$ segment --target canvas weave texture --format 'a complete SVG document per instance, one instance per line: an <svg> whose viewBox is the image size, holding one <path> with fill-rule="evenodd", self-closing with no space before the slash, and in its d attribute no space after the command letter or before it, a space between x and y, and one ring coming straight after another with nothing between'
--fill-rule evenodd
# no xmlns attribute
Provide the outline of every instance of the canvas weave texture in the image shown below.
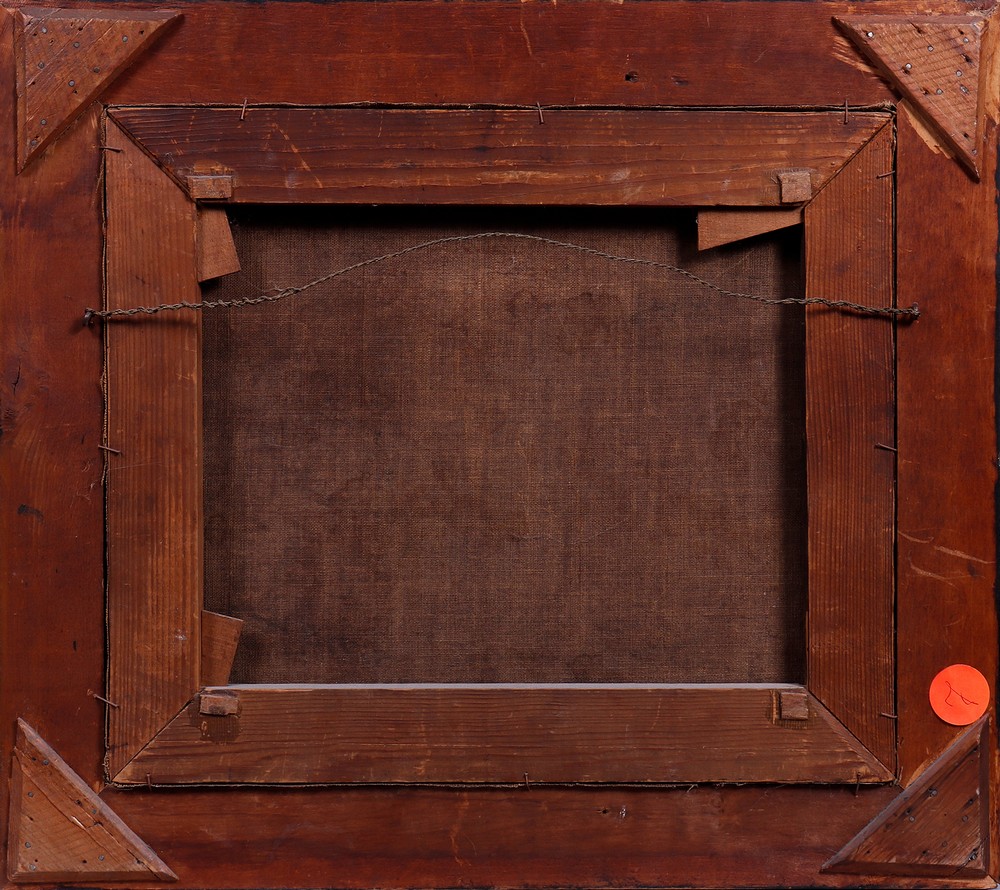
<svg viewBox="0 0 1000 890"><path fill-rule="evenodd" d="M434 248L361 270L277 304L204 313L206 607L246 621L232 681L268 683L623 682L777 682L803 679L806 582L803 310L722 298L680 277L540 245L493 239ZM503 228L673 263L728 288L774 296L802 296L798 232L697 253L693 214L651 210L413 208L257 209L233 211L232 222L243 270L207 287L207 298L228 299L311 280L330 270L427 239Z"/></svg>

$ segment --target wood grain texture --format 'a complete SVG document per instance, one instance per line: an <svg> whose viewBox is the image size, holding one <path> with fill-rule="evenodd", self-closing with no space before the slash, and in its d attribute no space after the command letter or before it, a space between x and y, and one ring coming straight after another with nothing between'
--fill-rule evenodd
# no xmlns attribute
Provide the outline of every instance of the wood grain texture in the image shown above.
<svg viewBox="0 0 1000 890"><path fill-rule="evenodd" d="M101 294L101 231L97 108L90 109L63 141L65 150L17 176L12 17L0 11L0 108L7 124L0 127L0 384L0 562L0 726L0 761L6 776L19 715L38 727L89 783L100 784L104 706L87 692L104 688L103 520L101 477L100 335L80 324L83 302ZM7 782L0 782L0 822L7 823Z"/></svg>
<svg viewBox="0 0 1000 890"><path fill-rule="evenodd" d="M814 700L807 720L780 720L776 695L785 687L737 686L642 687L615 685L490 686L484 685L427 686L226 687L239 696L239 717L215 718L200 716L196 702L183 711L115 778L122 783L173 783L182 782L331 783L438 782L509 783L530 783L758 781L875 782L892 778L866 753L856 754L857 742Z"/></svg>
<svg viewBox="0 0 1000 890"><path fill-rule="evenodd" d="M806 328L807 420L807 468L809 509L808 688L892 771L895 767L893 599L894 448L893 328L889 321L833 312L824 307L808 307ZM892 178L880 176L893 167L893 130L887 125L806 209L806 296L853 300L880 307L893 304Z"/></svg>
<svg viewBox="0 0 1000 890"><path fill-rule="evenodd" d="M201 614L201 640L202 650L200 676L201 682L210 686L224 686L228 684L234 659L244 622L239 619L209 611L204 609Z"/></svg>
<svg viewBox="0 0 1000 890"><path fill-rule="evenodd" d="M186 185L193 174L222 169L233 171L233 202L577 204L780 205L779 175L789 167L806 168L816 190L886 122L883 113L854 113L845 125L842 112L789 115L779 113L549 110L542 119L536 110L297 109L241 108L121 108L113 116L176 180Z"/></svg>
<svg viewBox="0 0 1000 890"><path fill-rule="evenodd" d="M149 103L290 103L324 105L356 102L438 104L698 106L819 106L868 105L892 100L892 93L833 26L830 15L844 8L805 2L703 2L595 4L445 4L434 2L380 2L376 7L361 3L272 3L229 6L223 16L212 3L185 3L183 25L145 63L116 84L108 98L114 104ZM912 0L877 4L881 12L915 12ZM916 6L959 13L968 8L956 0ZM219 66L206 46L228 61Z"/></svg>
<svg viewBox="0 0 1000 890"><path fill-rule="evenodd" d="M857 16L836 19L837 23L852 41L940 135L977 179L979 175L979 153L982 147L983 127L982 105L979 93L981 85L980 44L988 20L985 15L973 14L962 16Z"/></svg>
<svg viewBox="0 0 1000 890"><path fill-rule="evenodd" d="M462 886L524 888L614 886L655 887L929 887L927 880L822 874L819 867L897 795L894 787L784 787L780 786L637 788L542 788L522 786L511 789L366 788L248 790L105 791L103 796L171 863L184 887L233 890L249 887L450 888ZM955 880L948 887L987 887L993 882Z"/></svg>
<svg viewBox="0 0 1000 890"><path fill-rule="evenodd" d="M899 875L954 878L986 876L989 865L989 747L988 720L984 718L958 736L955 742L910 785L849 844L824 866L824 870L848 873Z"/></svg>
<svg viewBox="0 0 1000 890"><path fill-rule="evenodd" d="M987 128L981 185L975 185L958 165L925 141L908 107L901 107L898 129L898 284L900 304L920 303L922 314L919 322L898 330L898 688L900 765L904 783L949 743L955 731L932 713L927 692L936 673L953 662L976 666L993 684L997 669L997 633L994 594L996 548L994 506L997 451L994 410L996 195L994 186L996 130L991 122Z"/></svg>
<svg viewBox="0 0 1000 890"><path fill-rule="evenodd" d="M196 237L197 257L197 281L202 282L240 271L240 264L226 211L221 208L199 207L197 217Z"/></svg>
<svg viewBox="0 0 1000 890"><path fill-rule="evenodd" d="M109 454L107 490L109 697L119 705L109 716L107 771L112 777L190 698L197 687L201 654L202 548L200 316L192 315L149 317L136 324L122 323L106 330L108 444L120 453ZM107 152L107 308L133 305L135 301L198 300L200 293L196 278L195 205L111 122L107 125L106 143L119 151Z"/></svg>
<svg viewBox="0 0 1000 890"><path fill-rule="evenodd" d="M156 855L66 763L27 723L19 721L13 765L14 793L11 798L8 844L8 875L14 882L111 881L176 880L176 876Z"/></svg>
<svg viewBox="0 0 1000 890"><path fill-rule="evenodd" d="M750 209L700 210L697 217L699 250L705 250L775 231L799 224L803 221L803 212L802 208L784 209Z"/></svg>
<svg viewBox="0 0 1000 890"><path fill-rule="evenodd" d="M179 15L167 10L154 11L68 10L26 5L20 9L14 35L17 61L18 125L18 163L21 170L32 157L41 152L130 64L164 32L165 27Z"/></svg>

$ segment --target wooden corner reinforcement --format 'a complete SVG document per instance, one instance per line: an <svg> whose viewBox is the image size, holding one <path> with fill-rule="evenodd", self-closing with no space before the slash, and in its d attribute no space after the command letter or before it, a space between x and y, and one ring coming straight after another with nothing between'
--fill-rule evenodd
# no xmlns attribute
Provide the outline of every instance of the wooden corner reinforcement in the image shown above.
<svg viewBox="0 0 1000 890"><path fill-rule="evenodd" d="M18 170L20 171L75 120L133 61L165 32L166 26L180 19L180 14L170 10L140 11L136 10L64 9L24 6L16 14L14 31L16 64Z"/></svg>
<svg viewBox="0 0 1000 890"><path fill-rule="evenodd" d="M989 841L988 720L983 718L964 732L844 848L823 866L822 872L961 879L985 877L989 866Z"/></svg>
<svg viewBox="0 0 1000 890"><path fill-rule="evenodd" d="M25 721L19 720L12 764L8 834L8 877L13 882L145 881L152 880L174 881L178 877L157 856L58 755Z"/></svg>
<svg viewBox="0 0 1000 890"><path fill-rule="evenodd" d="M864 56L887 78L899 94L911 102L928 125L938 134L975 178L979 180L979 155L984 143L983 104L980 100L982 81L982 42L988 19L980 14L963 15L915 16L858 15L834 18L835 23Z"/></svg>

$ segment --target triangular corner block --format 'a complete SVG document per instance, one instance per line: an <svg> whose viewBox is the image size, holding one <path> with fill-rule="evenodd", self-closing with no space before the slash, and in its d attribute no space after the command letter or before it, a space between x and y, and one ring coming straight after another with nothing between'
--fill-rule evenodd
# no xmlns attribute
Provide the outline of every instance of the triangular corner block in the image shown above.
<svg viewBox="0 0 1000 890"><path fill-rule="evenodd" d="M18 170L22 169L75 119L130 63L162 34L167 25L180 17L179 13L167 10L147 11L122 10L60 9L27 6L20 8L15 25L15 44L17 63L18 123Z"/></svg>
<svg viewBox="0 0 1000 890"><path fill-rule="evenodd" d="M14 882L144 881L155 880L173 881L178 878L155 854L24 721L19 720L12 770L8 843L8 877Z"/></svg>
<svg viewBox="0 0 1000 890"><path fill-rule="evenodd" d="M987 721L983 718L964 733L856 837L823 867L823 872L918 877L980 878L987 875L989 832Z"/></svg>
<svg viewBox="0 0 1000 890"><path fill-rule="evenodd" d="M901 95L909 100L975 177L979 179L979 155L982 149L984 131L979 99L981 80L981 45L987 22L982 14L930 16L852 16L836 18L836 23L846 35L892 84Z"/></svg>

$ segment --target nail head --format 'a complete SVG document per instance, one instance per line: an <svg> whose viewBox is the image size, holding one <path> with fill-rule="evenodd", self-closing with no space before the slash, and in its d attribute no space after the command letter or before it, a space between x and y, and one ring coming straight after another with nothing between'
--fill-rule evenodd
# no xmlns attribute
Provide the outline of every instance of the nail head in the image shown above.
<svg viewBox="0 0 1000 890"><path fill-rule="evenodd" d="M869 39L874 37L874 32L870 31L867 31L866 34L867 38L869 38Z"/></svg>

